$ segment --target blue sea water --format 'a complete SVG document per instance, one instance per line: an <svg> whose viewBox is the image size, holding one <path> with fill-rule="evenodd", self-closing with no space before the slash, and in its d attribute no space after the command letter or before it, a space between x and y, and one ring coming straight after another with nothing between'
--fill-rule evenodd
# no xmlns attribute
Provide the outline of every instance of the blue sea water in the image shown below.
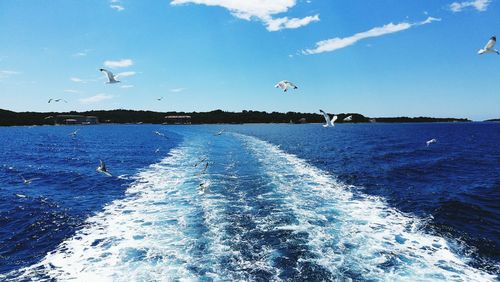
<svg viewBox="0 0 500 282"><path fill-rule="evenodd" d="M194 126L110 125L75 127L0 127L0 280L111 280L120 281L175 280L334 281L338 280L369 281L496 281L500 272L500 123L444 123L440 124L342 124L327 129L317 125L213 125ZM114 177L107 177L95 171L100 159L104 160ZM195 167L196 162L207 157L208 166L204 174L204 163ZM435 138L439 141L427 148L425 141ZM21 176L34 180L28 186L23 183ZM68 134L76 129L80 129L75 139ZM213 134L221 129L226 130L220 137ZM164 138L153 131L164 133Z"/></svg>

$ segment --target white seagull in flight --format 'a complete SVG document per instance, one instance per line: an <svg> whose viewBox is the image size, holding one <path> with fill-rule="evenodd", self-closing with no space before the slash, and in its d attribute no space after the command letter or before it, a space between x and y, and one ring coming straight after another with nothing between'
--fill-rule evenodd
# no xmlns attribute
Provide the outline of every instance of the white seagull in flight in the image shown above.
<svg viewBox="0 0 500 282"><path fill-rule="evenodd" d="M487 53L495 53L500 55L500 53L498 50L494 49L493 49L496 43L496 36L492 36L484 48L479 50L478 53L480 55Z"/></svg>
<svg viewBox="0 0 500 282"><path fill-rule="evenodd" d="M329 126L335 127L334 122L337 120L338 116L334 115L333 116L331 120L330 119L329 115L322 110L320 109L319 111L323 114L326 123L322 126L325 127L331 127Z"/></svg>
<svg viewBox="0 0 500 282"><path fill-rule="evenodd" d="M286 80L285 80L278 82L275 86L275 88L279 88L283 90L285 92L287 92L288 89L298 89L298 87L294 84Z"/></svg>
<svg viewBox="0 0 500 282"><path fill-rule="evenodd" d="M40 178L36 178L28 179L24 178L21 174L20 176L22 179L25 185L27 185L31 184L33 180L36 180Z"/></svg>
<svg viewBox="0 0 500 282"><path fill-rule="evenodd" d="M111 71L101 68L100 71L105 73L107 75L108 81L107 83L109 84L113 84L118 83L121 81L115 79L119 76L115 76Z"/></svg>
<svg viewBox="0 0 500 282"><path fill-rule="evenodd" d="M79 130L78 128L77 130L76 130L73 132L69 134L67 134L74 138L75 137L76 137Z"/></svg>
<svg viewBox="0 0 500 282"><path fill-rule="evenodd" d="M156 100L160 101L165 97L159 97L161 98L157 98Z"/></svg>
<svg viewBox="0 0 500 282"><path fill-rule="evenodd" d="M352 121L352 115L351 115L347 117L343 120L344 122L349 121L349 122Z"/></svg>
<svg viewBox="0 0 500 282"><path fill-rule="evenodd" d="M101 159L100 162L100 163L96 170L99 172L104 174L108 176L112 176L111 173L108 172L105 164Z"/></svg>
<svg viewBox="0 0 500 282"><path fill-rule="evenodd" d="M433 138L433 139L426 141L427 148L430 144L437 143L437 139Z"/></svg>

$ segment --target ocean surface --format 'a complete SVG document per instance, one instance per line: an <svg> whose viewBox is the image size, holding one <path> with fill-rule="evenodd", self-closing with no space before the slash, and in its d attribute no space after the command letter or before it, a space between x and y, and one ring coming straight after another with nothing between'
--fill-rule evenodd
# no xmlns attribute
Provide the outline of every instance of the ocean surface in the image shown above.
<svg viewBox="0 0 500 282"><path fill-rule="evenodd" d="M92 279L120 281L238 281L497 281L500 273L500 123L436 123L432 124L340 124L333 128L323 128L320 124L298 125L210 125L194 126L127 125L16 127L0 127L0 280L14 281L35 280L68 280L97 281ZM106 162L111 178L95 171L100 159ZM438 142L427 147L426 141L435 137ZM35 180L25 185L21 177ZM68 135L77 129L75 138Z"/></svg>

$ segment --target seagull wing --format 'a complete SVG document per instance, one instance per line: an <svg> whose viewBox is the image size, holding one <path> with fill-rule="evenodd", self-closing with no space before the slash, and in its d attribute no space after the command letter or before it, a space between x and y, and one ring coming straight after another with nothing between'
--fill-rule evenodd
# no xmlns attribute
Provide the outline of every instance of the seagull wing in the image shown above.
<svg viewBox="0 0 500 282"><path fill-rule="evenodd" d="M114 74L110 71L105 69L100 69L100 71L105 73L106 74L109 81L110 82L116 81Z"/></svg>
<svg viewBox="0 0 500 282"><path fill-rule="evenodd" d="M485 49L491 49L495 46L496 42L496 37L491 37L487 44L486 43Z"/></svg>
<svg viewBox="0 0 500 282"><path fill-rule="evenodd" d="M330 122L330 118L329 115L322 110L319 110L323 115L325 119L326 123L326 125L329 125L331 121Z"/></svg>
<svg viewBox="0 0 500 282"><path fill-rule="evenodd" d="M339 118L337 117L339 116L335 115L332 117L331 124L333 126L334 126L334 122Z"/></svg>
<svg viewBox="0 0 500 282"><path fill-rule="evenodd" d="M102 171L106 171L106 167L105 163L101 160L100 159L100 163L99 167Z"/></svg>
<svg viewBox="0 0 500 282"><path fill-rule="evenodd" d="M298 88L294 83L288 81L287 83L290 87L295 89Z"/></svg>

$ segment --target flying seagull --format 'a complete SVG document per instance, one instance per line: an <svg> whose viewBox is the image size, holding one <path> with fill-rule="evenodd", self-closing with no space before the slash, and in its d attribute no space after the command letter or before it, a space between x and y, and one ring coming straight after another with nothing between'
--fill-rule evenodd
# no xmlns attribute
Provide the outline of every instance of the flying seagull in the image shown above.
<svg viewBox="0 0 500 282"><path fill-rule="evenodd" d="M346 122L344 121L350 121L348 122L352 121L352 115L351 115L347 117L342 121Z"/></svg>
<svg viewBox="0 0 500 282"><path fill-rule="evenodd" d="M294 84L286 80L285 80L278 82L275 86L275 88L279 88L283 90L285 92L287 92L287 90L292 88L293 89L298 89L298 87Z"/></svg>
<svg viewBox="0 0 500 282"><path fill-rule="evenodd" d="M50 119L54 117L52 116L48 116L43 119Z"/></svg>
<svg viewBox="0 0 500 282"><path fill-rule="evenodd" d="M36 178L28 179L24 178L21 174L20 176L22 179L25 185L27 185L31 184L33 180L36 180L40 178Z"/></svg>
<svg viewBox="0 0 500 282"><path fill-rule="evenodd" d="M165 97L159 97L161 98L157 98L156 100L160 101Z"/></svg>
<svg viewBox="0 0 500 282"><path fill-rule="evenodd" d="M108 176L112 176L111 173L108 172L105 164L101 159L100 162L100 163L96 170L99 172L104 174Z"/></svg>
<svg viewBox="0 0 500 282"><path fill-rule="evenodd" d="M75 137L76 137L79 130L78 128L77 130L76 130L73 132L69 134L67 134L74 138Z"/></svg>
<svg viewBox="0 0 500 282"><path fill-rule="evenodd" d="M433 139L435 138L432 139L427 141L426 142L427 148L430 144L437 143L437 139Z"/></svg>
<svg viewBox="0 0 500 282"><path fill-rule="evenodd" d="M196 167L207 160L207 157L205 157L203 158L196 163L195 163L194 167Z"/></svg>
<svg viewBox="0 0 500 282"><path fill-rule="evenodd" d="M48 104L49 103L53 102L51 101L55 102L59 102L63 101L63 102L67 103L67 101L63 99L58 98L60 99L52 99L52 98L48 100Z"/></svg>
<svg viewBox="0 0 500 282"><path fill-rule="evenodd" d="M166 136L162 133L158 131L155 131L154 133L159 136L164 137Z"/></svg>
<svg viewBox="0 0 500 282"><path fill-rule="evenodd" d="M199 174L198 172L198 175L202 175L202 174L206 173L206 172L208 168L209 164L207 161L203 169Z"/></svg>
<svg viewBox="0 0 500 282"><path fill-rule="evenodd" d="M111 71L101 68L100 71L105 73L107 75L108 81L107 83L109 84L113 84L121 82L115 79L118 77L114 75Z"/></svg>
<svg viewBox="0 0 500 282"><path fill-rule="evenodd" d="M214 134L217 136L219 136L223 134L224 130L225 129L221 129L221 130Z"/></svg>
<svg viewBox="0 0 500 282"><path fill-rule="evenodd" d="M203 182L199 184L199 189L203 192L209 187L209 183L207 182Z"/></svg>
<svg viewBox="0 0 500 282"><path fill-rule="evenodd" d="M330 121L330 119L329 115L322 110L320 109L319 111L323 114L326 123L322 126L324 127L327 128L325 127L335 126L334 123L337 120L338 116L334 115Z"/></svg>
<svg viewBox="0 0 500 282"><path fill-rule="evenodd" d="M500 53L498 50L494 49L493 49L496 43L496 36L492 36L484 48L479 50L478 53L480 55L487 53L495 53L500 55Z"/></svg>

